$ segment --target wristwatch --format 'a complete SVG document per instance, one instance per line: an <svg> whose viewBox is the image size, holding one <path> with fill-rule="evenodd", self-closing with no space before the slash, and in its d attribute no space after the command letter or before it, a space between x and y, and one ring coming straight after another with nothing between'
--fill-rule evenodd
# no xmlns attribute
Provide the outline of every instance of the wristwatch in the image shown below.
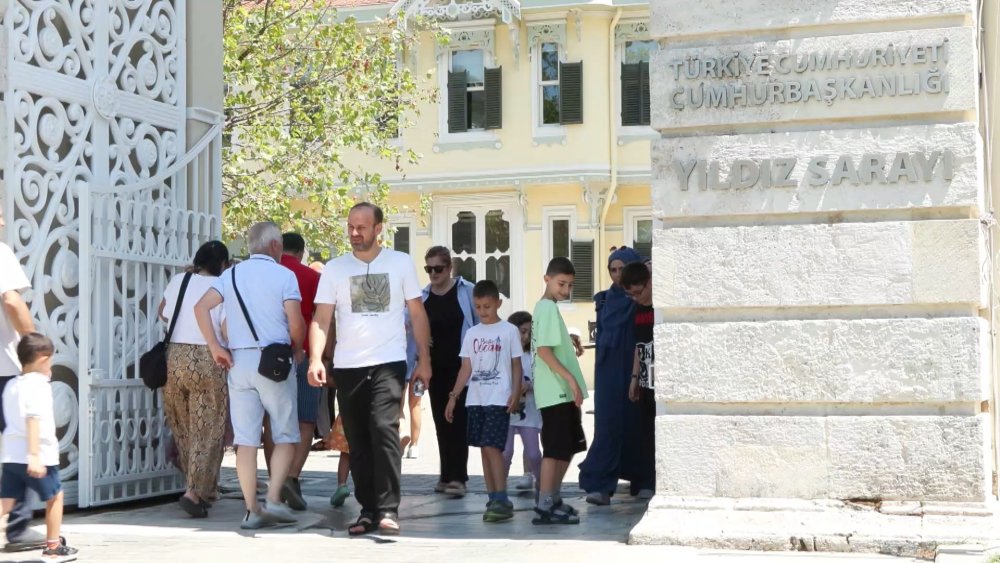
<svg viewBox="0 0 1000 563"><path fill-rule="evenodd" d="M448 394L449 398L453 399L457 399L457 395L454 391L450 391Z"/></svg>

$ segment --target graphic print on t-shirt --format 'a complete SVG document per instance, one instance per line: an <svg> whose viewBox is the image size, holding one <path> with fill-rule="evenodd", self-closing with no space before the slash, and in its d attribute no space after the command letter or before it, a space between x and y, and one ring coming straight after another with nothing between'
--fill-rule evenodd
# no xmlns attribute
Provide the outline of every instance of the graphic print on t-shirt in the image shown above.
<svg viewBox="0 0 1000 563"><path fill-rule="evenodd" d="M642 388L653 389L654 375L654 349L652 341L651 342L637 343L640 363L639 383Z"/></svg>
<svg viewBox="0 0 1000 563"><path fill-rule="evenodd" d="M474 363L470 380L484 386L492 386L497 384L501 372L500 368L501 356L503 349L501 337L493 338L474 338L473 343L473 354L472 359Z"/></svg>
<svg viewBox="0 0 1000 563"><path fill-rule="evenodd" d="M363 275L358 275L350 277L350 285L352 313L385 313L389 311L391 300L389 273L367 273Z"/></svg>

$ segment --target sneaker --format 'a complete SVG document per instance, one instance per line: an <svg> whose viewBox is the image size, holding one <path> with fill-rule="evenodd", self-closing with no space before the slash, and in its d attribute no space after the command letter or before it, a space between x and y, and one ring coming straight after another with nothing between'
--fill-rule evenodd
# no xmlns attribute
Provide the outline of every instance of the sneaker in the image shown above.
<svg viewBox="0 0 1000 563"><path fill-rule="evenodd" d="M296 478L288 478L282 486L281 495L281 500L286 503L289 508L296 511L305 511L307 508L307 504L301 492L300 481Z"/></svg>
<svg viewBox="0 0 1000 563"><path fill-rule="evenodd" d="M350 495L349 489L347 485L341 485L336 489L335 493L331 496L330 501L331 506L335 507L339 507L343 506L346 500Z"/></svg>
<svg viewBox="0 0 1000 563"><path fill-rule="evenodd" d="M245 530L254 530L264 528L270 524L264 519L260 513L258 513L247 511L245 516L239 527Z"/></svg>
<svg viewBox="0 0 1000 563"><path fill-rule="evenodd" d="M483 517L484 522L496 523L511 520L514 515L513 506L500 501L495 501L487 510Z"/></svg>
<svg viewBox="0 0 1000 563"><path fill-rule="evenodd" d="M483 515L482 519L485 523L489 521L489 516L496 502L495 500L488 500L486 504L486 509Z"/></svg>
<svg viewBox="0 0 1000 563"><path fill-rule="evenodd" d="M522 476L517 482L515 486L515 490L530 490L534 488L534 479L532 473L527 473Z"/></svg>
<svg viewBox="0 0 1000 563"><path fill-rule="evenodd" d="M261 517L267 522L282 524L297 523L297 518L285 504L280 504L265 502L261 508Z"/></svg>
<svg viewBox="0 0 1000 563"><path fill-rule="evenodd" d="M434 492L437 493L443 493L445 492L447 487L447 483L442 482L438 482L435 486L434 488Z"/></svg>
<svg viewBox="0 0 1000 563"><path fill-rule="evenodd" d="M407 448L406 455L406 459L419 459L419 450L418 446L412 444Z"/></svg>
<svg viewBox="0 0 1000 563"><path fill-rule="evenodd" d="M644 500L648 500L654 498L655 492L651 489L642 489L638 491L637 498Z"/></svg>
<svg viewBox="0 0 1000 563"><path fill-rule="evenodd" d="M47 562L45 563L52 562L60 563L64 562L75 561L77 558L78 549L65 545L65 543L61 543L57 548L45 548L42 553L42 561Z"/></svg>
<svg viewBox="0 0 1000 563"><path fill-rule="evenodd" d="M16 540L5 544L4 549L5 552L19 552L43 549L46 547L46 536L43 534L29 528L19 535Z"/></svg>
<svg viewBox="0 0 1000 563"><path fill-rule="evenodd" d="M589 504L600 506L605 506L610 505L611 499L610 495L606 493L598 492L592 492L587 495L585 500Z"/></svg>
<svg viewBox="0 0 1000 563"><path fill-rule="evenodd" d="M467 491L465 484L457 481L449 483L445 486L444 493L446 494L458 498L464 497Z"/></svg>

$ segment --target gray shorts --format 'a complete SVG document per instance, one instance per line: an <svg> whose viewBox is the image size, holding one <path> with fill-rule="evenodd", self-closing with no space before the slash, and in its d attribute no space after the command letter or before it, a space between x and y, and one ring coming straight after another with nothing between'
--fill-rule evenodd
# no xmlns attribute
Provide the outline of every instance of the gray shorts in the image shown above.
<svg viewBox="0 0 1000 563"><path fill-rule="evenodd" d="M260 447L264 412L269 416L272 436L275 444L298 444L300 440L297 411L297 380L294 369L285 381L278 383L264 377L257 372L261 352L256 349L233 350L234 367L229 371L228 382L231 420L234 432L234 444L239 446Z"/></svg>

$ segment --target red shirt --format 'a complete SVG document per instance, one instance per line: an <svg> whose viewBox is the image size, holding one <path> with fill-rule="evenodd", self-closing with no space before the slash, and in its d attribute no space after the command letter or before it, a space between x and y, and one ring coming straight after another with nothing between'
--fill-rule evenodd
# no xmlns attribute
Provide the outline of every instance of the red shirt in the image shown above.
<svg viewBox="0 0 1000 563"><path fill-rule="evenodd" d="M314 270L303 264L299 260L292 256L287 254L282 254L280 261L281 264L292 271L296 277L302 299L301 302L301 309L306 325L306 338L304 342L305 352L309 352L308 330L312 320L314 309L314 303L320 279L320 274Z"/></svg>

